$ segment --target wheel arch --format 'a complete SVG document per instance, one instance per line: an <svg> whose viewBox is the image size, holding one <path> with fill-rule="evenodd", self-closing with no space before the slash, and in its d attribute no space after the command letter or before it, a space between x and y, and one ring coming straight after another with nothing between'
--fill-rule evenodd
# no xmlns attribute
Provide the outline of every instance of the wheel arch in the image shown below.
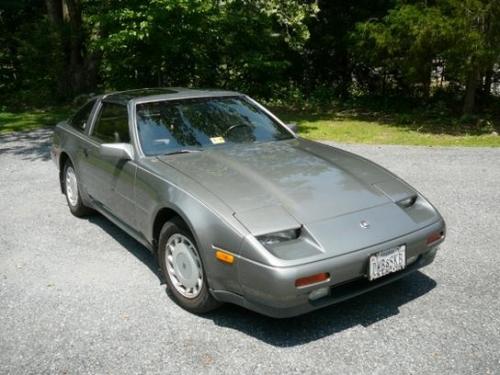
<svg viewBox="0 0 500 375"><path fill-rule="evenodd" d="M65 165L68 161L74 165L68 153L64 151L62 151L59 156L58 167L59 165L59 180L61 191L64 195L65 191L65 187L64 183L63 178L64 169Z"/></svg>
<svg viewBox="0 0 500 375"><path fill-rule="evenodd" d="M160 233L163 226L166 222L171 220L175 218L179 219L191 233L197 243L198 241L196 234L190 222L182 212L179 208L175 207L164 206L157 211L154 217L152 227L152 237L153 251L156 253L158 246L158 242Z"/></svg>

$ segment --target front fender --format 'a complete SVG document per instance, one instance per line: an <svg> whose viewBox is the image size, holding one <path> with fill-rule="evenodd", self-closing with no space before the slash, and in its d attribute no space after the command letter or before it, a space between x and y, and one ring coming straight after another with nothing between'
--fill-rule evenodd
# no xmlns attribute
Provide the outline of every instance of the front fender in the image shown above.
<svg viewBox="0 0 500 375"><path fill-rule="evenodd" d="M180 183L192 183L185 180L187 177L172 169L165 173L165 167L162 166L163 171L162 176L152 170L141 167L137 169L135 193L137 208L137 222L148 241L153 243L154 235L155 220L160 211L166 208L180 216L189 228L197 244L211 289L217 289L228 290L236 293L240 292L237 269L238 262L232 265L225 264L216 259L214 247L222 248L235 254L239 254L243 238L248 232L242 225L235 220L230 210L216 198L199 186L189 186L189 192L179 186ZM167 175L172 178L166 179L163 175Z"/></svg>

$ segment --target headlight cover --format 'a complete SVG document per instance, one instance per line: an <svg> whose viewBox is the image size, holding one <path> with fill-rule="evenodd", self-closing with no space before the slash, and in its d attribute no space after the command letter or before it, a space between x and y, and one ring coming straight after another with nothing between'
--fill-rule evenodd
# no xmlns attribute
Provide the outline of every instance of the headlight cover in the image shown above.
<svg viewBox="0 0 500 375"><path fill-rule="evenodd" d="M297 239L300 235L300 228L291 229L278 232L272 233L267 234L256 237L262 245L267 246L274 245L283 242Z"/></svg>

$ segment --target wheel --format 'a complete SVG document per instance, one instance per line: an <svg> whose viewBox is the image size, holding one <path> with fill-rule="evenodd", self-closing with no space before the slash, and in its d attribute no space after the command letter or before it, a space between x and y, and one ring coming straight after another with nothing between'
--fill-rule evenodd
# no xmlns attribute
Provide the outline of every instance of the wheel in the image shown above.
<svg viewBox="0 0 500 375"><path fill-rule="evenodd" d="M73 166L70 162L66 162L64 166L63 179L64 189L67 202L70 210L73 215L77 217L82 217L88 215L92 210L83 204L79 190L79 185L76 173Z"/></svg>
<svg viewBox="0 0 500 375"><path fill-rule="evenodd" d="M166 281L169 293L176 303L183 308L193 313L202 314L213 310L219 306L219 304L210 293L202 261L194 239L189 231L180 220L175 219L165 223L160 233L159 239L158 258L161 270Z"/></svg>

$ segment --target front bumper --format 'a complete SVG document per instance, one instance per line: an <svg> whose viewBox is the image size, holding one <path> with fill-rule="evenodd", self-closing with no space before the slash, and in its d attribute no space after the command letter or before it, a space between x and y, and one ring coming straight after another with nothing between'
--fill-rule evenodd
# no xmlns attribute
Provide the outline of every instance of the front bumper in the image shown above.
<svg viewBox="0 0 500 375"><path fill-rule="evenodd" d="M324 260L293 267L272 267L242 258L238 258L238 267L243 295L238 295L224 291L212 291L215 297L221 301L235 303L268 316L282 318L300 315L351 298L389 283L407 275L429 264L434 260L438 246L445 238L429 246L425 243L428 235L436 231L444 231L444 221L439 221L425 228L390 241L361 250ZM407 267L403 270L386 276L370 283L367 278L369 255L406 243ZM295 279L316 274L327 271L330 275L330 281L301 288L295 287ZM309 300L309 292L324 287L329 287L329 295L316 300Z"/></svg>

